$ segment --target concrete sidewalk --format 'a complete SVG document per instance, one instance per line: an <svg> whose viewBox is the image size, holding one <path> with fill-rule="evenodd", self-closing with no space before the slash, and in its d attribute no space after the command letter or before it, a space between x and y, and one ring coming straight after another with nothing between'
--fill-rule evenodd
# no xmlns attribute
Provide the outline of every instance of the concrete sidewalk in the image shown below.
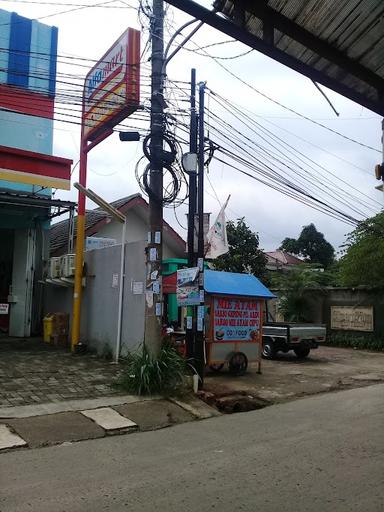
<svg viewBox="0 0 384 512"><path fill-rule="evenodd" d="M127 395L119 397L108 397L104 399L88 400L82 400L33 406L28 406L0 409L0 451L7 451L15 448L28 447L32 448L99 438L112 435L159 429L177 424L220 415L217 411L195 397L190 396L184 401L154 397L146 398Z"/></svg>

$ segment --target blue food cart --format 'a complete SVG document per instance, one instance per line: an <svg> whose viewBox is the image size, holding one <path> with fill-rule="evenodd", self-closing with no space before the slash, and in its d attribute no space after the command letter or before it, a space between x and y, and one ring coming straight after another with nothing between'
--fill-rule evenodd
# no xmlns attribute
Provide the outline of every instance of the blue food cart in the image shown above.
<svg viewBox="0 0 384 512"><path fill-rule="evenodd" d="M213 371L220 371L226 364L231 373L241 375L245 373L249 362L258 362L258 371L260 372L262 348L262 327L265 308L265 301L274 298L274 294L253 275L218 271L206 270L204 275L205 302L207 311L205 324L206 354L206 363Z"/></svg>

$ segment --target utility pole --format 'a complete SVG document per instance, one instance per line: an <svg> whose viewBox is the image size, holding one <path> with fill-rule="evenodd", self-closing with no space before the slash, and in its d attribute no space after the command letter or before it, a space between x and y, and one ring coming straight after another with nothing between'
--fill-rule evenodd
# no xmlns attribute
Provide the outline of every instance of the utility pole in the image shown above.
<svg viewBox="0 0 384 512"><path fill-rule="evenodd" d="M150 177L149 204L149 224L147 252L146 303L144 343L148 350L155 355L160 351L163 307L163 298L161 276L162 248L163 240L163 151L164 101L163 97L164 81L163 69L164 61L164 42L163 37L164 9L163 0L153 0L151 27L152 57L151 92L150 143Z"/></svg>
<svg viewBox="0 0 384 512"><path fill-rule="evenodd" d="M204 379L205 359L205 355L204 318L205 314L204 299L204 173L205 163L204 144L205 140L204 127L204 111L205 83L201 82L199 85L199 112L198 125L199 129L198 134L198 188L197 192L198 206L198 244L197 261L200 273L199 278L200 304L197 309L197 329L195 343L195 361L196 369L200 378L199 381L199 387L202 388Z"/></svg>
<svg viewBox="0 0 384 512"><path fill-rule="evenodd" d="M196 267L196 256L194 242L196 209L197 175L195 170L188 172L189 180L188 230L187 246L188 258L188 267ZM190 127L190 154L197 155L198 132L196 106L196 69L191 69L191 95L190 104L191 108ZM190 305L187 318L186 339L186 353L187 359L193 359L195 355L196 311L196 307Z"/></svg>

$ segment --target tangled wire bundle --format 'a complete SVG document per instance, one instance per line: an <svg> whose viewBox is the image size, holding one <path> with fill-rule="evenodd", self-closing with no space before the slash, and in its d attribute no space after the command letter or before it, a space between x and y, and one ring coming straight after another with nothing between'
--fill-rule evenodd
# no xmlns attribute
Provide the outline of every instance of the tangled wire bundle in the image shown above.
<svg viewBox="0 0 384 512"><path fill-rule="evenodd" d="M144 156L137 162L135 170L135 175L141 190L151 199L165 206L178 206L182 204L188 196L188 185L184 173L180 164L181 149L179 145L175 140L171 134L165 133L163 139L167 147L167 151L163 151L163 160L162 164L163 170L163 179L166 184L163 188L163 193L161 198L151 187L150 178L150 163L148 163L142 172L139 171L140 165L144 158L151 159L150 148L150 135L146 136L143 142L143 148ZM184 184L185 192L179 197Z"/></svg>

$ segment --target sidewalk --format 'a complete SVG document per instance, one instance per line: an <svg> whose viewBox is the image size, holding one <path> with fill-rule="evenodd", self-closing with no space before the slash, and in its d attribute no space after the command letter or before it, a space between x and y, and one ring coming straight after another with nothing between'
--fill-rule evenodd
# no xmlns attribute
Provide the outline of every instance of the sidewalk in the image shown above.
<svg viewBox="0 0 384 512"><path fill-rule="evenodd" d="M65 443L70 443L112 435L159 429L178 424L219 415L217 411L195 397L191 396L184 401L154 397L145 398L129 395L115 397L108 397L92 400L81 400L32 406L21 406L0 409L0 452L16 448L34 448Z"/></svg>
<svg viewBox="0 0 384 512"><path fill-rule="evenodd" d="M89 354L83 355L73 355L67 350L44 343L40 339L22 338L0 338L0 407L22 406L31 404L56 403L69 400L102 397L123 394L111 385L119 374L121 367Z"/></svg>
<svg viewBox="0 0 384 512"><path fill-rule="evenodd" d="M110 435L157 429L185 422L212 416L219 413L193 396L188 398L188 403L169 400L158 397L145 398L129 395L112 385L123 367L89 354L81 355L73 355L69 351L45 344L40 339L2 338L0 340L0 451L20 447L38 447L102 437Z"/></svg>

